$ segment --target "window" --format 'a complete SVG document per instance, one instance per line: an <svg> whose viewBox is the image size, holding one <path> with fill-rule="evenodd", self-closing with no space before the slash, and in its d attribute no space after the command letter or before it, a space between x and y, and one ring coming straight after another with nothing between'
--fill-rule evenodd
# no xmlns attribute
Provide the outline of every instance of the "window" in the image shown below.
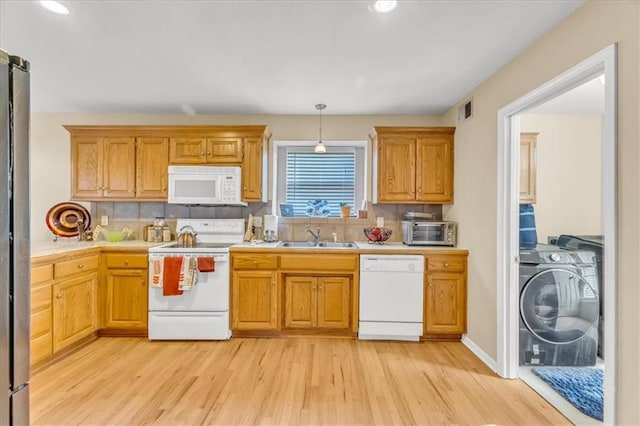
<svg viewBox="0 0 640 426"><path fill-rule="evenodd" d="M340 203L345 203L353 207L355 202L355 149L351 149L350 152L328 152L324 154L309 153L290 148L287 152L286 177L286 203L293 206L295 216L313 215L314 209L320 216L340 216Z"/></svg>
<svg viewBox="0 0 640 426"><path fill-rule="evenodd" d="M341 142L337 145L329 143L326 154L317 154L312 150L316 142L306 142L278 141L274 143L275 149L274 186L274 214L281 215L279 204L290 204L293 208L293 214L298 217L321 216L340 217L340 204L345 203L352 207L352 214L356 215L358 207L365 197L365 175L366 141L351 141ZM313 203L317 200L325 200L326 204L322 201Z"/></svg>

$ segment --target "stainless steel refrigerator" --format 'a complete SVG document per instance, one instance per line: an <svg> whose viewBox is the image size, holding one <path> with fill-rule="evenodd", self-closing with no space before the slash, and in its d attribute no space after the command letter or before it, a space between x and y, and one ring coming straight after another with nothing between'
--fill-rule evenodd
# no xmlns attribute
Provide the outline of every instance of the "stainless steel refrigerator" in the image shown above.
<svg viewBox="0 0 640 426"><path fill-rule="evenodd" d="M3 394L0 398L0 425L28 425L29 419L30 331L30 242L29 219L29 137L30 91L29 62L0 50L0 388Z"/></svg>

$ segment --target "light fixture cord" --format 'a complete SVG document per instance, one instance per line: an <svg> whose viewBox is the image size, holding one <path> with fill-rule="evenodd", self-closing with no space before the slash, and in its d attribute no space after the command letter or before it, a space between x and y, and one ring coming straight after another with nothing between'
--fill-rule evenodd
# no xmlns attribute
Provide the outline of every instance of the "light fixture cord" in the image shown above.
<svg viewBox="0 0 640 426"><path fill-rule="evenodd" d="M319 109L320 115L320 119L319 136L319 142L322 143L322 108Z"/></svg>

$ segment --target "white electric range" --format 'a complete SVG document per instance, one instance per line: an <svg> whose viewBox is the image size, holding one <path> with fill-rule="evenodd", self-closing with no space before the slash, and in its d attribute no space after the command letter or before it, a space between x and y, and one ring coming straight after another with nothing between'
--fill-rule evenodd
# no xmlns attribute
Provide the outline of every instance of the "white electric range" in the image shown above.
<svg viewBox="0 0 640 426"><path fill-rule="evenodd" d="M245 226L245 219L178 219L176 229L179 233L185 226L190 226L197 234L196 238L197 244L193 247L179 247L176 241L149 249L149 262L148 335L150 340L225 340L231 337L229 314L229 292L230 280L229 249L232 245L243 241ZM183 262L190 257L199 257L214 258L214 272L197 272L196 284L181 294L168 296L163 295L163 287L153 287L154 266L158 267L160 262L164 265L165 257L183 257Z"/></svg>

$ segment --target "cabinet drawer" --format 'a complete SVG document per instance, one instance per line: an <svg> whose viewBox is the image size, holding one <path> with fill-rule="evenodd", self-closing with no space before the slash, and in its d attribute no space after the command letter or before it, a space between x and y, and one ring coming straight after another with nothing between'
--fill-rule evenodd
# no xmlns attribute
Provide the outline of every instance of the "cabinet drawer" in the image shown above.
<svg viewBox="0 0 640 426"><path fill-rule="evenodd" d="M46 265L33 266L31 269L31 283L32 285L41 283L53 280L53 264L44 264Z"/></svg>
<svg viewBox="0 0 640 426"><path fill-rule="evenodd" d="M430 255L427 258L427 271L465 271L466 258L464 256Z"/></svg>
<svg viewBox="0 0 640 426"><path fill-rule="evenodd" d="M250 254L243 254L241 255L233 255L233 269L276 269L278 266L278 255Z"/></svg>
<svg viewBox="0 0 640 426"><path fill-rule="evenodd" d="M282 255L280 263L280 268L284 270L324 271L343 271L352 272L358 269L357 256L353 255Z"/></svg>
<svg viewBox="0 0 640 426"><path fill-rule="evenodd" d="M31 291L31 313L32 315L45 310L50 310L51 306L51 286L46 286Z"/></svg>
<svg viewBox="0 0 640 426"><path fill-rule="evenodd" d="M67 261L59 262L55 264L55 275L56 279L62 278L83 272L88 271L96 270L98 267L98 257L99 256L95 255Z"/></svg>
<svg viewBox="0 0 640 426"><path fill-rule="evenodd" d="M144 269L148 268L148 264L147 255L141 254L126 254L122 253L118 254L106 254L106 268L127 268Z"/></svg>

